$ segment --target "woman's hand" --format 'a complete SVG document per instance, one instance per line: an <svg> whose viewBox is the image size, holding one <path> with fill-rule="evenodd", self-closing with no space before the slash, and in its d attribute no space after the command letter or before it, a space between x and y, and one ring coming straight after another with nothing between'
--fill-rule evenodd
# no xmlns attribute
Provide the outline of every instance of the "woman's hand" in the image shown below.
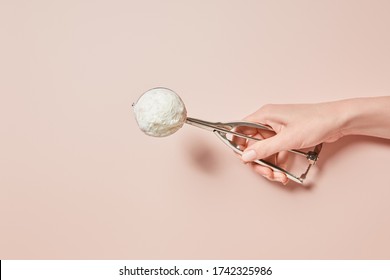
<svg viewBox="0 0 390 280"><path fill-rule="evenodd" d="M265 159L283 168L285 167L288 155L287 150L308 148L324 142L332 142L337 140L343 135L341 130L344 122L342 116L338 111L338 106L334 103L319 103L321 104L289 105L266 105L244 119L246 121L265 124L271 127L275 131L273 132L246 127L244 128L239 128L239 132L258 138L265 139L261 141L247 141L243 139L234 138L235 142L245 149L241 159L248 163L256 172L271 180L280 182L286 184L288 180L285 174L280 172L276 172L269 168L252 162L257 159Z"/></svg>
<svg viewBox="0 0 390 280"><path fill-rule="evenodd" d="M234 137L233 140L244 149L242 160L252 166L257 172L271 180L279 181L285 184L289 181L284 173L271 171L271 169L251 162L257 159L267 159L283 168L287 155L283 151L308 148L326 142L333 142L345 135L365 135L390 139L390 96L359 98L322 103L310 104L266 105L244 119L245 121L261 123L269 126L273 129L274 133L247 127L240 128L236 131L252 136L265 139L261 141L247 141L241 138Z"/></svg>

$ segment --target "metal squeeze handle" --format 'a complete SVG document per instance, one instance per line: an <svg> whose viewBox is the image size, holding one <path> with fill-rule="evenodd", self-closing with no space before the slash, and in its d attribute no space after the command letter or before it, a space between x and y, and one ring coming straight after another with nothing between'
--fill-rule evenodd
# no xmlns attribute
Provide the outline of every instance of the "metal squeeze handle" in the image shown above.
<svg viewBox="0 0 390 280"><path fill-rule="evenodd" d="M243 126L250 127L271 131L274 129L266 125L257 123L238 121L239 122L220 123L222 122L209 122L193 118L187 118L186 123L209 131L213 131L219 139L223 142L238 154L242 154L244 152L236 146L234 142L233 142L227 138L227 135L233 135L250 140L260 141L263 139L256 138L240 133L231 130L237 127ZM271 168L272 170L285 173L288 178L302 185L311 167L315 164L318 159L319 154L322 148L322 144L314 146L314 150L307 152L302 151L293 149L287 151L289 152L303 156L308 160L309 164L305 172L300 175L299 177L280 167L272 163L260 159L253 161L259 164Z"/></svg>

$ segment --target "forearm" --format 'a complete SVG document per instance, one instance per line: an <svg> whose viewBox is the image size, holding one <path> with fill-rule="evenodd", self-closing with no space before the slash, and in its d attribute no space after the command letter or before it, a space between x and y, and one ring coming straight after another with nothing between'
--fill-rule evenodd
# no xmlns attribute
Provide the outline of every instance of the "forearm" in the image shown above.
<svg viewBox="0 0 390 280"><path fill-rule="evenodd" d="M336 100L339 112L343 119L343 124L340 132L344 135L363 135L372 136L390 139L390 96L382 96L384 97L379 97L357 98L339 101Z"/></svg>

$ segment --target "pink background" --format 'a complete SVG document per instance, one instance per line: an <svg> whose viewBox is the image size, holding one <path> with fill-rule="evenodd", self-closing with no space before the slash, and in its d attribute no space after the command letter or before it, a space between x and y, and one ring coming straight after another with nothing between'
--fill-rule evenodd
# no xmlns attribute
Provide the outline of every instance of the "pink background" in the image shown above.
<svg viewBox="0 0 390 280"><path fill-rule="evenodd" d="M317 168L309 175L317 182L308 189L291 183L287 188L267 181L249 170L211 133L187 126L172 136L161 139L148 137L139 131L131 111L131 104L143 91L156 86L167 86L178 92L185 102L190 116L212 121L238 120L266 103L315 102L361 96L390 95L390 1L153 1L27 1L1 0L0 5L0 142L0 259L249 259L256 258L279 259L390 259L390 186L389 181L390 141L364 137L349 137L325 146Z"/></svg>

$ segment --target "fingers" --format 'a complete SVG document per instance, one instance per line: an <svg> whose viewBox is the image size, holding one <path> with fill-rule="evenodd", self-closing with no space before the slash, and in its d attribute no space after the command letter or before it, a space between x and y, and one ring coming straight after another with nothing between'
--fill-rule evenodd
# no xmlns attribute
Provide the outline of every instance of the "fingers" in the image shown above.
<svg viewBox="0 0 390 280"><path fill-rule="evenodd" d="M288 158L287 151L286 153L282 152L291 148L289 144L292 141L286 135L282 133L282 129L285 124L284 119L284 114L280 114L282 108L277 105L265 105L252 114L244 118L245 121L259 123L271 126L274 131L262 130L249 127L241 127L237 128L237 132L252 136L264 140L258 141L254 141L245 139L238 137L233 137L233 142L245 149L241 157L243 161L250 165L253 170L271 181L277 181L287 185L288 181L286 174L280 172L276 172L269 168L256 163L251 162L257 159L263 159L270 160L284 169ZM276 155L271 160L272 155Z"/></svg>
<svg viewBox="0 0 390 280"><path fill-rule="evenodd" d="M258 129L253 127L241 126L236 128L232 131L258 139L264 139L269 137L275 134L273 131L263 130ZM235 143L236 147L241 150L245 150L248 146L256 142L255 140L251 140L246 138L234 135L232 137L232 142Z"/></svg>
<svg viewBox="0 0 390 280"><path fill-rule="evenodd" d="M246 148L242 156L242 160L246 162L253 161L257 159L262 159L277 153L283 151L290 149L286 146L288 143L281 134L276 134L276 135L261 141L257 141L251 145Z"/></svg>
<svg viewBox="0 0 390 280"><path fill-rule="evenodd" d="M273 178L273 173L272 169L269 168L256 163L250 163L251 168L257 173L268 179Z"/></svg>
<svg viewBox="0 0 390 280"><path fill-rule="evenodd" d="M249 136L253 136L257 133L257 129L252 127L242 126L238 127L235 127L233 131L235 132ZM236 136L235 135L232 137L232 141L242 150L244 150L247 146L247 139L242 137Z"/></svg>
<svg viewBox="0 0 390 280"><path fill-rule="evenodd" d="M283 152L279 152L276 156L276 162L275 160L276 165L283 169L286 169L290 153L287 151L281 151Z"/></svg>
<svg viewBox="0 0 390 280"><path fill-rule="evenodd" d="M245 126L237 126L234 131L240 133L248 135L253 135L257 133L257 129L253 127Z"/></svg>
<svg viewBox="0 0 390 280"><path fill-rule="evenodd" d="M289 181L289 180L286 175L286 174L280 172L276 172L269 168L255 163L251 163L251 166L253 170L257 173L261 175L267 179L271 181L276 181L281 183L284 185L286 185Z"/></svg>
<svg viewBox="0 0 390 280"><path fill-rule="evenodd" d="M282 183L284 185L286 185L289 181L286 175L286 174L279 172L273 172L274 178L273 176L274 181L276 181Z"/></svg>

